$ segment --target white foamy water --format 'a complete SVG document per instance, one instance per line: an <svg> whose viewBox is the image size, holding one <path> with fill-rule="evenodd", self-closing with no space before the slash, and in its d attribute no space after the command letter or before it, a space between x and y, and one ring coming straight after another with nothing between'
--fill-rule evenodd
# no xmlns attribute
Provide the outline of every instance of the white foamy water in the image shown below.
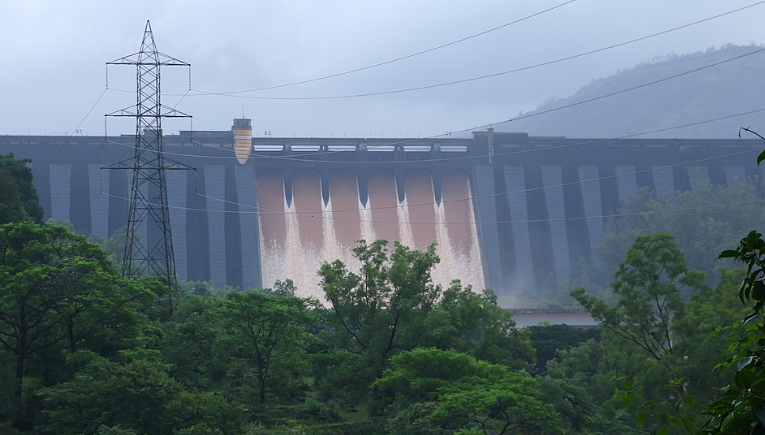
<svg viewBox="0 0 765 435"><path fill-rule="evenodd" d="M412 221L408 200L399 203L395 197L374 198L371 194L364 208L358 198L342 198L342 204L355 204L356 210L338 206L339 197L333 200L330 188L330 198L326 205L321 200L321 185L317 174L314 188L312 179L310 188L306 189L306 179L298 194L294 194L290 206L284 199L283 183L280 182L283 212L283 229L278 214L259 219L261 239L261 266L264 286L269 287L277 280L292 279L297 288L299 296L312 296L324 301L317 272L321 264L339 259L351 270L357 270L359 263L353 256L352 250L355 246L349 241L363 239L371 243L380 232L377 226L396 226L398 235L396 240L414 249L424 250L428 245L418 246L416 232L424 227L435 234L438 254L442 261L433 269L433 281L446 287L454 279L460 279L465 285L470 284L476 289L483 289L484 282L472 205L469 200L469 187L467 177L451 180L457 185L462 201L451 200L432 205L434 216L432 222ZM397 222L375 220L372 211L382 203L390 204L397 203L396 209L386 213ZM265 199L262 208L274 207L278 188L273 179L269 179L270 199ZM432 193L432 183L428 186L416 186L421 189L427 188ZM388 189L386 195L395 195L395 189ZM421 212L424 204L414 204ZM320 210L311 210L319 204ZM460 220L450 223L449 218Z"/></svg>
<svg viewBox="0 0 765 435"><path fill-rule="evenodd" d="M434 204L436 220L436 231L438 247L437 251L441 260L440 264L433 270L433 281L441 284L445 287L454 279L460 279L464 285L472 285L474 290L478 291L484 288L484 282L476 229L473 220L470 220L471 242L466 245L458 245L450 240L445 210L445 203ZM455 223L455 225L466 225L463 223ZM472 207L469 214L472 218Z"/></svg>

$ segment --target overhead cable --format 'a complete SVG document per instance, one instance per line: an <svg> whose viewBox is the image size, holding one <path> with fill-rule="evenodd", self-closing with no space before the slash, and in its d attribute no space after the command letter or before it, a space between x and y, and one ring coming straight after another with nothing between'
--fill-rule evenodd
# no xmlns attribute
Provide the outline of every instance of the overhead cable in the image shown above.
<svg viewBox="0 0 765 435"><path fill-rule="evenodd" d="M205 96L224 96L234 98L265 100L326 100L360 98L401 93L424 90L454 85L497 77L534 69L559 63L583 57L620 47L680 30L752 8L765 3L764 0L743 7L662 31L592 50L536 64L479 76L428 85L391 90L341 95L317 96L298 96L294 97L284 96L255 96L239 95L242 93L255 91L255 89L251 90L228 92L214 92L192 89L195 93L189 94L188 97ZM269 89L269 87L256 90Z"/></svg>
<svg viewBox="0 0 765 435"><path fill-rule="evenodd" d="M403 56L384 61L378 62L370 65L324 76L293 82L257 88L241 90L222 92L208 92L197 89L197 92L208 94L230 95L283 88L315 82L343 76L367 70L394 63L432 52L467 41L507 27L547 13L576 1L577 0L569 0L554 6L532 14L474 34L443 44Z"/></svg>
<svg viewBox="0 0 765 435"><path fill-rule="evenodd" d="M626 139L696 126L753 114L765 112L765 108L756 109L699 121L635 133L631 133L614 137L593 139L562 145L534 148L527 148L505 152L493 152L492 157L551 151L587 145L595 145L616 140ZM166 151L162 151L164 155L216 160L220 159L229 160L234 158L233 149L210 145L192 139L190 143L209 148L223 151L227 155L214 156ZM304 156L313 156L321 154L343 153L348 151L330 150L321 152L302 152L297 156L275 156L252 152L249 156L262 159L305 162ZM310 160L314 163L321 164L328 163L335 164L362 165L367 164L379 166L380 162L368 162L352 161ZM433 137L392 142L380 145L368 145L367 149L374 148L400 146L423 140L437 138ZM459 157L450 157L430 159L418 159L417 162L438 162L458 160L463 160L467 157L463 155ZM106 138L106 143L127 148L135 149L135 145L131 145ZM475 158L485 157L489 154L473 154L468 157Z"/></svg>
<svg viewBox="0 0 765 435"><path fill-rule="evenodd" d="M508 224L531 223L543 223L600 219L608 219L672 213L696 210L719 208L725 208L764 203L765 199L752 200L727 203L719 203L703 205L626 213L617 213L605 215L539 219L535 219L500 221L480 221L484 224ZM332 221L386 224L425 225L475 225L476 222L440 222L436 221L426 222L400 221L386 221L377 219L349 218L341 218L333 216L323 215L319 219ZM251 211L199 208L168 205L170 209L210 213L239 214L264 214L258 211ZM103 192L99 194L129 202L130 198ZM153 203L142 201L146 205L152 205ZM309 218L315 218L314 214Z"/></svg>

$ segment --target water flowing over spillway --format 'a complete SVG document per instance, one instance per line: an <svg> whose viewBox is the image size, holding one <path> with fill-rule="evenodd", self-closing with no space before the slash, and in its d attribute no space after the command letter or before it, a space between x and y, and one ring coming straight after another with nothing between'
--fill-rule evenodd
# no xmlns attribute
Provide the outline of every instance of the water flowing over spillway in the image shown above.
<svg viewBox="0 0 765 435"><path fill-rule="evenodd" d="M339 259L354 271L359 265L352 253L357 241L363 239L369 241L384 239L390 242L398 241L411 248L423 250L435 241L441 262L433 270L433 281L446 287L455 278L477 289L484 288L484 282L468 177L464 174L445 174L442 179L442 201L436 201L431 177L427 174L407 174L404 185L405 197L400 202L394 173L370 174L368 181L368 200L364 205L360 198L357 175L339 173L326 177L328 200L324 203L322 193L322 179L318 173L294 175L291 180L292 194L286 191L283 175L274 173L260 173L255 176L259 211L261 266L264 285L269 286L277 280L293 279L300 296L323 297L317 272L322 263Z"/></svg>

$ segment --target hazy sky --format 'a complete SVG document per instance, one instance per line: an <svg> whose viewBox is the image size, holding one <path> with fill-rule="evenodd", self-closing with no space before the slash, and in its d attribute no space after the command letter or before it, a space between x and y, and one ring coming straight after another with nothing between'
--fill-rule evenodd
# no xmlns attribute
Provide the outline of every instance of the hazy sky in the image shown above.
<svg viewBox="0 0 765 435"><path fill-rule="evenodd" d="M503 120L532 109L551 97L566 97L593 80L670 53L684 54L727 44L764 44L762 29L765 4L670 33L584 57L516 73L444 87L360 98L271 100L195 94L261 88L334 74L397 58L476 34L567 2L563 0L501 0L491 1L407 0L361 1L357 0L249 1L134 0L129 2L0 0L0 134L71 134L77 126L87 134L104 134L104 114L135 104L135 68L126 66L109 66L109 89L105 91L105 62L139 51L145 21L150 19L159 51L192 64L192 90L176 107L193 116L193 130L228 130L232 119L243 115L253 119L253 134L260 137L267 129L274 136L394 137L435 135ZM376 68L307 84L239 95L250 97L330 97L397 90L470 78L547 62L652 34L756 3L752 0L576 0L551 11L449 47ZM174 107L188 88L188 75L183 68L164 68L163 73L163 103ZM108 134L134 133L134 121L108 119ZM188 121L166 120L163 127L168 133L192 129ZM85 115L103 93L92 112Z"/></svg>

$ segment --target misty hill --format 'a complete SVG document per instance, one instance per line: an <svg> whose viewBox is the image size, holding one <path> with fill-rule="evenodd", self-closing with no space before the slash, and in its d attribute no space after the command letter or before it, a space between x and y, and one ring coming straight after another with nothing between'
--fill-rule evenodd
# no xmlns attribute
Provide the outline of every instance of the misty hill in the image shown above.
<svg viewBox="0 0 765 435"><path fill-rule="evenodd" d="M546 102L536 109L522 116L536 115L497 127L497 131L524 131L532 135L555 136L613 138L683 125L765 108L765 51L757 53L614 96L548 113L543 112L660 80L760 50L762 46L726 46L686 55L671 55L618 72L612 76L595 80L569 97ZM673 138L728 138L737 137L740 126L751 126L765 131L765 111L759 113L639 136Z"/></svg>

